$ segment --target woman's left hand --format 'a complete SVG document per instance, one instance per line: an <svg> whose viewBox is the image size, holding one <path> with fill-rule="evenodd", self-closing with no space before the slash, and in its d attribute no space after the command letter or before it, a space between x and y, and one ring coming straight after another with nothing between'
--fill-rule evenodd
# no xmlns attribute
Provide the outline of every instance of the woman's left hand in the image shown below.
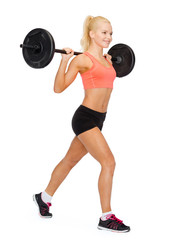
<svg viewBox="0 0 186 240"><path fill-rule="evenodd" d="M104 54L104 56L108 61L112 63L111 58L112 60L112 56L108 54Z"/></svg>

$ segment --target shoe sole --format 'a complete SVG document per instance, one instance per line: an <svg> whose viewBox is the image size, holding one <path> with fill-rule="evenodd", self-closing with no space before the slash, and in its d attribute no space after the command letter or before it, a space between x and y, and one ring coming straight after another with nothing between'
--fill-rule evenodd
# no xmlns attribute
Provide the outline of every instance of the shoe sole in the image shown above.
<svg viewBox="0 0 186 240"><path fill-rule="evenodd" d="M34 194L33 196L33 200L38 208L39 212L39 213L38 213L41 218L53 218L49 216L42 216L40 213L40 209L36 199Z"/></svg>
<svg viewBox="0 0 186 240"><path fill-rule="evenodd" d="M100 230L104 230L118 233L125 233L131 231L129 230L124 230L120 231L112 229L110 229L98 226L97 228Z"/></svg>

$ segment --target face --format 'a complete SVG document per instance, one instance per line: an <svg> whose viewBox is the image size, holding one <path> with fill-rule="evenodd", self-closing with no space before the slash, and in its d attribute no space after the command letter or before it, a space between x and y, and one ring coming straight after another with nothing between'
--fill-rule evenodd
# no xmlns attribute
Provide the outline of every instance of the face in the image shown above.
<svg viewBox="0 0 186 240"><path fill-rule="evenodd" d="M94 41L99 47L104 48L108 48L110 43L111 43L112 39L112 27L110 23L102 21L103 22L98 23L96 30L92 31L90 31L90 36L93 42Z"/></svg>

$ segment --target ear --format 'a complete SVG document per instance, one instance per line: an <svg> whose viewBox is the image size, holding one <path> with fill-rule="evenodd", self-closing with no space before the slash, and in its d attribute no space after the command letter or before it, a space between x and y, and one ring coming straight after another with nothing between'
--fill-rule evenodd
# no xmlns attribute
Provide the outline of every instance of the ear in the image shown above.
<svg viewBox="0 0 186 240"><path fill-rule="evenodd" d="M94 34L95 35L93 31L91 30L89 33L90 38L94 38Z"/></svg>

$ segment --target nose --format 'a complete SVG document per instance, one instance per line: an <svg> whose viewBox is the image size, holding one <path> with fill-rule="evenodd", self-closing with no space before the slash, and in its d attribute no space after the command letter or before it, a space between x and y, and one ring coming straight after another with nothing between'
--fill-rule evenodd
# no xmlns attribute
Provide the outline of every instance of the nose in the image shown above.
<svg viewBox="0 0 186 240"><path fill-rule="evenodd" d="M112 37L108 32L107 37L109 40L112 40Z"/></svg>
<svg viewBox="0 0 186 240"><path fill-rule="evenodd" d="M110 41L113 39L111 37L108 33L105 37L105 40Z"/></svg>

